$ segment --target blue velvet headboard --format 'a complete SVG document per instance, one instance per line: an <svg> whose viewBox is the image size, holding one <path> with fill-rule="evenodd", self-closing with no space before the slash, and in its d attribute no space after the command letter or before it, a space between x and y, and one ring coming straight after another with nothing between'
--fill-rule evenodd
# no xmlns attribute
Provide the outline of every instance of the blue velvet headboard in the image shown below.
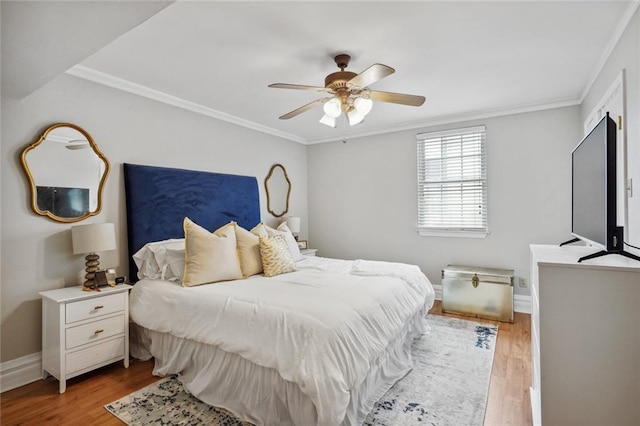
<svg viewBox="0 0 640 426"><path fill-rule="evenodd" d="M131 282L137 281L137 268L131 257L148 242L184 237L183 224L184 217L188 217L199 225L211 231L231 221L235 221L244 228L250 229L260 222L260 209L258 185L256 178L252 177L179 169L129 164L124 163L124 170L128 238L129 274Z"/></svg>

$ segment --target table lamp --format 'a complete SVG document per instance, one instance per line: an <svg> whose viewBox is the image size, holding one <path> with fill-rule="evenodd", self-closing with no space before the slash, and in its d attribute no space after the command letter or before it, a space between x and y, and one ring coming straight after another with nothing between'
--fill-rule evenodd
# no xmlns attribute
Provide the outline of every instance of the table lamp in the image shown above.
<svg viewBox="0 0 640 426"><path fill-rule="evenodd" d="M301 229L301 221L300 217L285 217L283 222L286 222L287 226L290 230L294 236L297 241L298 239L298 235Z"/></svg>
<svg viewBox="0 0 640 426"><path fill-rule="evenodd" d="M101 224L93 224L72 226L71 230L72 234L72 242L74 254L83 254L87 253L86 258L85 281L83 284L83 291L99 290L95 280L95 272L99 270L99 256L96 252L108 251L116 249L116 240L114 223L103 223Z"/></svg>

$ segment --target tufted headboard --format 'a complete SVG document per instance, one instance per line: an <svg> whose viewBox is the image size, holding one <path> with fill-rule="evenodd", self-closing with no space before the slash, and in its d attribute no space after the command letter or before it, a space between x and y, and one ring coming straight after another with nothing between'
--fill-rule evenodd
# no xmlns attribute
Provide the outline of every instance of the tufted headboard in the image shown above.
<svg viewBox="0 0 640 426"><path fill-rule="evenodd" d="M211 231L233 220L246 229L250 229L260 222L260 209L258 185L255 177L242 176L171 168L138 165L124 163L124 172L128 240L129 274L131 282L137 281L137 269L132 257L145 243L173 238L184 238L183 219L188 217L199 225Z"/></svg>

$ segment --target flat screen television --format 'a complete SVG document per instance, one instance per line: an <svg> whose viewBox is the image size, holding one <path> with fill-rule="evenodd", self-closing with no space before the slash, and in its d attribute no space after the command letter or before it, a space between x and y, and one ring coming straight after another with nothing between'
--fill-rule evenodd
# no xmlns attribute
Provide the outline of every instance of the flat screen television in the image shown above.
<svg viewBox="0 0 640 426"><path fill-rule="evenodd" d="M71 188L59 187L37 186L37 207L42 211L48 211L59 217L66 218L72 218L79 217L89 212L89 188Z"/></svg>
<svg viewBox="0 0 640 426"><path fill-rule="evenodd" d="M600 249L597 253L581 258L579 262L587 259L614 253L636 258L634 255L624 252L623 227L617 225L617 197L616 124L607 113L580 143L572 150L572 203L571 234L576 238L566 243L582 240L590 245Z"/></svg>

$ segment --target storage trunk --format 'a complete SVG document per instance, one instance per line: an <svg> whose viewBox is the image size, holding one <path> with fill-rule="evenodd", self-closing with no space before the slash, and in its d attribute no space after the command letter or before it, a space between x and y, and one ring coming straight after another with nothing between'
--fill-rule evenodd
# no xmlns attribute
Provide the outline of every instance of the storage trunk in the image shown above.
<svg viewBox="0 0 640 426"><path fill-rule="evenodd" d="M512 270L452 265L448 265L442 272L442 312L455 313L508 322L513 322L513 285L514 271Z"/></svg>

